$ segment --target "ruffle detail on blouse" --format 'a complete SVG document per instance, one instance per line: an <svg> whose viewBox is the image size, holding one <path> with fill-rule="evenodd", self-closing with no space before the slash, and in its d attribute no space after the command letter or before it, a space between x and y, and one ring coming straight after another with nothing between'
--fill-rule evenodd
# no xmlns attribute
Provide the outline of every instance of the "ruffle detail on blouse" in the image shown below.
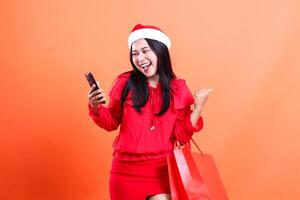
<svg viewBox="0 0 300 200"><path fill-rule="evenodd" d="M194 102L194 98L192 94L186 84L186 81L182 79L177 79L172 81L172 86L171 84L172 92L172 96L174 104L174 109L182 109L187 107L193 104Z"/></svg>
<svg viewBox="0 0 300 200"><path fill-rule="evenodd" d="M121 100L121 98L122 92L130 76L130 72L127 72L120 74L115 80L113 84L112 88L109 93L110 98L113 98L117 100Z"/></svg>

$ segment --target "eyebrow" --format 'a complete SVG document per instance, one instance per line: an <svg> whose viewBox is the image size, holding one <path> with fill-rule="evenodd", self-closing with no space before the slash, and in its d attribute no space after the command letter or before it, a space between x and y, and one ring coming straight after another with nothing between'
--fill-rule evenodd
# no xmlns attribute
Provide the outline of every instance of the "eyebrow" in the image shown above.
<svg viewBox="0 0 300 200"><path fill-rule="evenodd" d="M142 50L147 49L151 47L146 47L148 46L144 47L140 50ZM137 52L137 50L132 50L132 52Z"/></svg>

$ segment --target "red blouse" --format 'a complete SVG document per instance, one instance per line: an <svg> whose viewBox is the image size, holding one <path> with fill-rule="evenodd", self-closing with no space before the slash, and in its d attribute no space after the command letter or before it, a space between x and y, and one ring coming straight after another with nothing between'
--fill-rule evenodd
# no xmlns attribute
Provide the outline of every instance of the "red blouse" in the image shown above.
<svg viewBox="0 0 300 200"><path fill-rule="evenodd" d="M116 130L120 126L119 133L113 144L115 150L114 155L123 160L138 160L160 158L170 155L173 149L173 144L175 140L185 143L190 140L194 132L201 130L203 126L203 121L201 116L195 128L193 127L190 120L191 109L194 99L184 80L180 79L172 80L171 85L172 90L169 109L161 117L154 114L159 112L162 104L161 86L159 83L156 88L149 86L149 97L147 103L141 109L142 112L137 112L134 108L131 99L131 92L129 92L122 107L120 103L122 91L129 77L129 72L118 76L109 94L110 100L107 107L102 105L99 106L99 115L96 115L89 104L89 114L95 123L105 130L110 131Z"/></svg>

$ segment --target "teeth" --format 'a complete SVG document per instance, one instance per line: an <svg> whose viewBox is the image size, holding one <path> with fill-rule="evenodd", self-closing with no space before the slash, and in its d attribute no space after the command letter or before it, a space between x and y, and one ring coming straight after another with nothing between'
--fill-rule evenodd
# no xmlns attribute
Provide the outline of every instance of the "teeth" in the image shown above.
<svg viewBox="0 0 300 200"><path fill-rule="evenodd" d="M147 64L142 64L141 67L145 68L151 65L149 64L151 63L145 63Z"/></svg>

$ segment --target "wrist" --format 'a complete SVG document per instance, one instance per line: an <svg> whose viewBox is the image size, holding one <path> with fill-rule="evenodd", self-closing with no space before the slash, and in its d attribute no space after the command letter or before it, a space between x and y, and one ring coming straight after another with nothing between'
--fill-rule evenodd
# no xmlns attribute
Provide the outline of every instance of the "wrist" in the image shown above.
<svg viewBox="0 0 300 200"><path fill-rule="evenodd" d="M194 111L200 113L202 112L203 107L198 105L194 105Z"/></svg>
<svg viewBox="0 0 300 200"><path fill-rule="evenodd" d="M93 106L91 103L90 106L90 110L96 115L100 114L99 113L99 107L97 106Z"/></svg>

